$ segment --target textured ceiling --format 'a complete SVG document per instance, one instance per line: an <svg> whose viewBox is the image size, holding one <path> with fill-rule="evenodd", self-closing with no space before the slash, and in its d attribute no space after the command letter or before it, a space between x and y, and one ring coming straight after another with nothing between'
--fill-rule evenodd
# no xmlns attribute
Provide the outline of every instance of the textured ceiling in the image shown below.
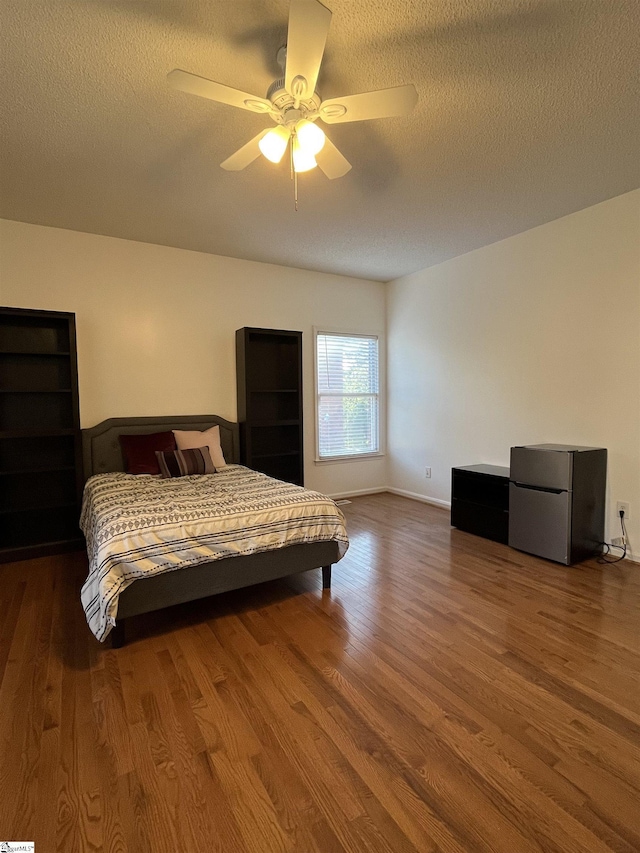
<svg viewBox="0 0 640 853"><path fill-rule="evenodd" d="M286 39L289 0L0 0L1 95L0 217L292 266L388 281L625 192L640 185L638 142L640 137L639 0L324 0L334 13L318 87L324 99L413 82L420 100L410 117L327 126L328 135L354 166L345 177L330 182L319 170L300 176L300 210L295 214L287 166L273 166L261 157L240 174L221 170L218 164L268 124L270 119L168 89L165 74L178 67L261 96L278 73L275 52Z"/></svg>

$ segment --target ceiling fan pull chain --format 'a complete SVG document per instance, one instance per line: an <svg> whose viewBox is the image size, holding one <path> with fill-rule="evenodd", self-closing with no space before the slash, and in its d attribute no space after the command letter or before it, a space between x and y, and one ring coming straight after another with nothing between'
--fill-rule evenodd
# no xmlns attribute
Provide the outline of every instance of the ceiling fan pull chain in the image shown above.
<svg viewBox="0 0 640 853"><path fill-rule="evenodd" d="M294 166L293 153L294 141L296 133L294 128L291 135L290 152L290 163L291 177L293 181L294 197L294 208L297 213L298 207L298 176Z"/></svg>
<svg viewBox="0 0 640 853"><path fill-rule="evenodd" d="M295 172L294 168L293 157L293 139L295 134L295 130L291 133L290 144L290 176L293 181Z"/></svg>

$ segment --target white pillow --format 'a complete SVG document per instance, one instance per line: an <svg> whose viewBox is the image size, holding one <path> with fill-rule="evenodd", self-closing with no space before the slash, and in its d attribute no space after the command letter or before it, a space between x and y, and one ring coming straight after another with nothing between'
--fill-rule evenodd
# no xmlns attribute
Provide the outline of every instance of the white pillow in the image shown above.
<svg viewBox="0 0 640 853"><path fill-rule="evenodd" d="M217 470L226 466L226 462L223 455L220 442L220 427L216 425L205 431L191 431L173 430L177 446L179 450L193 449L205 446L208 447L213 464Z"/></svg>

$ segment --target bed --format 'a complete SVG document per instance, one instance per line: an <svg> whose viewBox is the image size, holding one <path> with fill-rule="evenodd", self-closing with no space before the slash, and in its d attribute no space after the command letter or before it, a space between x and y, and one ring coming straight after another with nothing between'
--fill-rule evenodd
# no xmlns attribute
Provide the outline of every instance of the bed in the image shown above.
<svg viewBox="0 0 640 853"><path fill-rule="evenodd" d="M322 584L325 589L331 587L331 565L339 560L348 546L347 538L338 534L336 538L285 545L274 550L265 550L261 544L258 552L224 557L202 563L202 557L194 564L137 578L119 592L116 602L117 616L109 620L105 630L96 631L90 622L94 634L102 641L109 633L114 647L122 646L125 638L124 625L131 617L216 594L318 568L322 568ZM133 478L124 474L125 467L119 440L119 435L156 433L174 429L185 430L205 430L214 425L219 425L221 446L230 469L210 476L225 486L224 472L229 483L244 473L253 485L264 486L260 478L269 479L239 467L239 429L237 424L213 415L147 418L112 418L83 431L84 474L87 480L95 474L114 474L113 479L124 487ZM148 482L157 479L146 477L147 489L152 489L155 484ZM307 499L317 494L303 490ZM110 478L104 477L91 482L102 483ZM160 480L159 483L175 483L175 480ZM301 491L299 487L289 486L289 490ZM82 603L86 606L85 584ZM88 583L93 571L90 554L90 573Z"/></svg>

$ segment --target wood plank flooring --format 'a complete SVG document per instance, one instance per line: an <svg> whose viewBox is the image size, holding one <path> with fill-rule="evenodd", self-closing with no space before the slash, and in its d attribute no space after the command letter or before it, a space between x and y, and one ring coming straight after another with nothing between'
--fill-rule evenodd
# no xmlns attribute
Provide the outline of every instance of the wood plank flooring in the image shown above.
<svg viewBox="0 0 640 853"><path fill-rule="evenodd" d="M640 851L640 565L628 563L602 567L593 561L569 569L449 528L448 512L392 495L362 496L345 508L351 540L349 554L334 568L332 591L322 591L320 571L178 607L132 621L126 646L116 651L94 640L86 626L77 595L87 567L81 553L0 567L0 838L35 840L37 851L145 853L224 851L228 853L356 853L434 853L440 851L595 853Z"/></svg>

